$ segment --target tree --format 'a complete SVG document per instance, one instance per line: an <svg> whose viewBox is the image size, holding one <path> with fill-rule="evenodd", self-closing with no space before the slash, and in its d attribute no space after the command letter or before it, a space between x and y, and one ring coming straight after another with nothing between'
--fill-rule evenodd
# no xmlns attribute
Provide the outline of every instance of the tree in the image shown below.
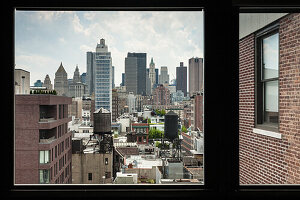
<svg viewBox="0 0 300 200"><path fill-rule="evenodd" d="M188 132L185 126L183 125L181 129L181 132L187 133Z"/></svg>
<svg viewBox="0 0 300 200"><path fill-rule="evenodd" d="M163 108L161 111L161 116L163 116L167 113L166 112Z"/></svg>
<svg viewBox="0 0 300 200"><path fill-rule="evenodd" d="M149 125L151 123L151 119L149 119L147 121Z"/></svg>

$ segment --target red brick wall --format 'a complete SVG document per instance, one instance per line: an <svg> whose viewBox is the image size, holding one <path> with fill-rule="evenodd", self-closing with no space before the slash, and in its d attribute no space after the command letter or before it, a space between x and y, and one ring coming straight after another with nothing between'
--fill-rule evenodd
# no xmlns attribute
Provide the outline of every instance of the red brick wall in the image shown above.
<svg viewBox="0 0 300 200"><path fill-rule="evenodd" d="M254 33L240 40L239 77L240 81L239 90L239 141L240 171L240 184L288 184L295 183L300 184L300 89L300 14L292 14L280 20L279 36L280 44L279 89L279 121L279 131L281 134L281 139L276 138L253 133L253 129L255 125L254 113L255 109L254 95L255 89L254 80Z"/></svg>
<svg viewBox="0 0 300 200"><path fill-rule="evenodd" d="M279 129L286 141L287 149L284 155L284 161L286 164L287 175L286 179L286 183L291 184L295 183L300 184L300 14L291 14L281 20L279 32L280 36L280 68L279 81L280 86L279 90L280 96L279 101L280 117L279 115L280 123Z"/></svg>

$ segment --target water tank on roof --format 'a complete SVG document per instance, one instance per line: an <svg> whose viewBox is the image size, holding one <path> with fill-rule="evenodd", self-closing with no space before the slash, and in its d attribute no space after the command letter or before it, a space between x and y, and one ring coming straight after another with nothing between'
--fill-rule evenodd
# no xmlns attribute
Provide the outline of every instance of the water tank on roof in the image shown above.
<svg viewBox="0 0 300 200"><path fill-rule="evenodd" d="M178 115L172 111L170 111L165 115L164 132L164 137L168 139L173 140L177 138L178 136Z"/></svg>
<svg viewBox="0 0 300 200"><path fill-rule="evenodd" d="M94 133L97 134L103 134L110 133L111 131L111 113L105 109L101 108L99 109L93 113L94 115Z"/></svg>

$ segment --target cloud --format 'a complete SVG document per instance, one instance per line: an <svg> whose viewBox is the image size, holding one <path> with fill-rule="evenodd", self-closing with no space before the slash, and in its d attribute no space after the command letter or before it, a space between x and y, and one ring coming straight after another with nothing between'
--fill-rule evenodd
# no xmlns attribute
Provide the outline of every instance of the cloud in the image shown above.
<svg viewBox="0 0 300 200"><path fill-rule="evenodd" d="M66 40L62 37L63 38L59 38L59 42L64 43L66 43Z"/></svg>

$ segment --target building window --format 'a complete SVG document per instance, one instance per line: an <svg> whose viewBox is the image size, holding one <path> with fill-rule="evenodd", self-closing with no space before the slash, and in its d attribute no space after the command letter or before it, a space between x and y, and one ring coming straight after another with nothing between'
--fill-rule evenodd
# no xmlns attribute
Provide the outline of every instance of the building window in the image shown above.
<svg viewBox="0 0 300 200"><path fill-rule="evenodd" d="M278 104L279 100L278 96L279 92L279 45L279 35L278 30L274 30L271 32L269 32L257 38L257 66L256 73L257 82L256 91L257 97L256 110L257 114L256 119L257 126L260 127L262 124L264 128L274 130L278 130L278 123L279 119Z"/></svg>
<svg viewBox="0 0 300 200"><path fill-rule="evenodd" d="M39 151L39 163L41 164L45 164L50 162L50 151L46 150L48 151Z"/></svg>
<svg viewBox="0 0 300 200"><path fill-rule="evenodd" d="M108 165L108 158L105 158L105 165Z"/></svg>
<svg viewBox="0 0 300 200"><path fill-rule="evenodd" d="M49 182L49 176L50 178L49 174L50 174L49 170L46 170L42 169L44 170L39 170L40 184L50 183Z"/></svg>
<svg viewBox="0 0 300 200"><path fill-rule="evenodd" d="M92 180L92 173L88 173L88 180Z"/></svg>

